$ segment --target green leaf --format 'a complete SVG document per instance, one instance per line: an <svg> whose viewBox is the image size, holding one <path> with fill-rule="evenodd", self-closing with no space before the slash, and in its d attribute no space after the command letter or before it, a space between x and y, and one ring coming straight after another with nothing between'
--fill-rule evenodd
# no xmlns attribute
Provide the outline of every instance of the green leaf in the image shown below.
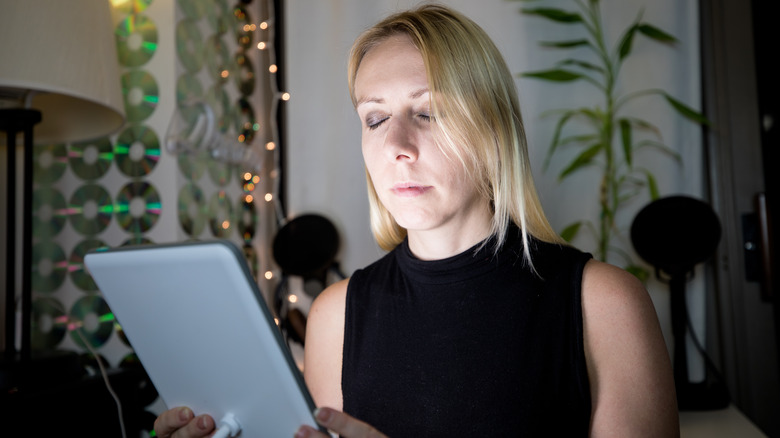
<svg viewBox="0 0 780 438"><path fill-rule="evenodd" d="M674 159L679 163L682 163L682 158L679 153L662 143L650 140L645 140L637 143L637 148L641 148L648 147L654 148L670 156Z"/></svg>
<svg viewBox="0 0 780 438"><path fill-rule="evenodd" d="M577 13L567 11L555 8L527 8L522 10L523 14L533 15L537 15L547 19L561 23L568 24L579 23L583 21L581 16Z"/></svg>
<svg viewBox="0 0 780 438"><path fill-rule="evenodd" d="M641 23L638 27L639 32L648 37L654 40L664 43L675 43L678 41L675 37L656 27L647 23Z"/></svg>
<svg viewBox="0 0 780 438"><path fill-rule="evenodd" d="M590 41L583 39L578 40L560 41L543 41L539 43L542 47L561 48L574 48L582 46L586 46L590 45Z"/></svg>
<svg viewBox="0 0 780 438"><path fill-rule="evenodd" d="M559 176L560 181L570 174L575 171L590 164L593 160L603 148L603 143L597 143L581 153L563 170Z"/></svg>
<svg viewBox="0 0 780 438"><path fill-rule="evenodd" d="M568 111L560 117L556 126L550 148L546 157L544 165L544 169L547 169L549 166L550 159L557 148L559 144L559 140L562 130L564 126L567 122L575 113L574 111Z"/></svg>
<svg viewBox="0 0 780 438"><path fill-rule="evenodd" d="M583 75L567 70L561 69L553 69L549 70L522 73L522 77L527 77L557 82L569 82L581 79Z"/></svg>
<svg viewBox="0 0 780 438"><path fill-rule="evenodd" d="M649 195L652 201L660 198L658 186L655 178L653 174L649 172L646 172L648 191L649 189Z"/></svg>
<svg viewBox="0 0 780 438"><path fill-rule="evenodd" d="M582 134L584 135L570 136L559 139L558 144L562 146L573 143L589 143L599 139L597 134Z"/></svg>
<svg viewBox="0 0 780 438"><path fill-rule="evenodd" d="M710 121L702 114L700 113L664 92L663 95L666 99L676 111L688 119L700 124L707 126L711 125Z"/></svg>
<svg viewBox="0 0 780 438"><path fill-rule="evenodd" d="M571 224L567 226L561 231L560 236L567 242L571 242L575 238L578 233L580 228L583 222L579 221Z"/></svg>
<svg viewBox="0 0 780 438"><path fill-rule="evenodd" d="M624 59L630 54L632 47L633 39L638 26L634 25L629 28L626 33L623 37L619 46L618 52L620 61Z"/></svg>
<svg viewBox="0 0 780 438"><path fill-rule="evenodd" d="M588 70L595 71L600 73L604 73L604 67L600 66L594 64L579 60L573 59L568 59L559 63L559 65L565 66L566 65L572 65Z"/></svg>
<svg viewBox="0 0 780 438"><path fill-rule="evenodd" d="M631 124L629 120L623 118L619 120L619 123L621 135L621 140L625 159L630 169L632 166L632 129Z"/></svg>

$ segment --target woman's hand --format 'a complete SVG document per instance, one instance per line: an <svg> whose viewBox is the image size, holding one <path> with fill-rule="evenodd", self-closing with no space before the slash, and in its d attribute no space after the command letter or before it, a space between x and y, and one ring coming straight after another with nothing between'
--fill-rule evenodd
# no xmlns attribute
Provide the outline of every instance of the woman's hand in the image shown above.
<svg viewBox="0 0 780 438"><path fill-rule="evenodd" d="M209 436L215 429L215 423L212 417L206 414L195 416L192 410L187 407L178 407L163 412L156 420L154 424L154 430L157 437L164 438L199 438Z"/></svg>
<svg viewBox="0 0 780 438"><path fill-rule="evenodd" d="M344 413L330 408L318 408L315 412L315 420L322 426L344 438L388 438L371 426ZM295 438L330 438L328 435L304 424L295 434Z"/></svg>

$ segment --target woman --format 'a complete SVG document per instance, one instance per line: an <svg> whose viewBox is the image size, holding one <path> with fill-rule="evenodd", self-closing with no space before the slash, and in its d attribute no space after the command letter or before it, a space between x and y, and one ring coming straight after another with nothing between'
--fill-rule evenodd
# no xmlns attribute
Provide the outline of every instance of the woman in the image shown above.
<svg viewBox="0 0 780 438"><path fill-rule="evenodd" d="M349 90L362 125L362 150L366 167L374 236L388 255L321 293L310 310L307 327L304 375L318 409L315 416L322 425L345 437L376 436L514 435L527 436L679 436L679 429L671 366L652 303L642 285L631 275L566 245L553 232L544 215L534 189L513 77L489 37L472 21L447 7L427 5L388 17L361 35L353 47L349 67ZM210 416L195 417L187 408L165 412L155 424L158 436L205 436L214 426ZM304 425L296 437L326 436Z"/></svg>

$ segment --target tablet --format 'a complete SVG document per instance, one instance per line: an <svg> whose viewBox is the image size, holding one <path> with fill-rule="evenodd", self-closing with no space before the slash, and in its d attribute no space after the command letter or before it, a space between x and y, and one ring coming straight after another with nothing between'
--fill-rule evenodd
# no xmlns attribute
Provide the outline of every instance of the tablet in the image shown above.
<svg viewBox="0 0 780 438"><path fill-rule="evenodd" d="M131 246L90 251L83 261L167 408L189 405L196 414L209 413L219 425L222 419L233 419L240 427L239 437L292 436L303 423L318 427L313 417L314 404L300 372L262 295L256 282L251 275L244 257L236 245L226 240Z"/></svg>

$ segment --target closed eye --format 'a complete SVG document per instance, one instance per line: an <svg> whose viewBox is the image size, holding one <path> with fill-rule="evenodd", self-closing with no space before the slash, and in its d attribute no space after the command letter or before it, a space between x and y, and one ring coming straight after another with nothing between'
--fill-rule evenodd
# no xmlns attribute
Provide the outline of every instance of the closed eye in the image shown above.
<svg viewBox="0 0 780 438"><path fill-rule="evenodd" d="M385 122L388 118L389 117L371 117L366 120L366 126L369 130L373 130L376 129Z"/></svg>

